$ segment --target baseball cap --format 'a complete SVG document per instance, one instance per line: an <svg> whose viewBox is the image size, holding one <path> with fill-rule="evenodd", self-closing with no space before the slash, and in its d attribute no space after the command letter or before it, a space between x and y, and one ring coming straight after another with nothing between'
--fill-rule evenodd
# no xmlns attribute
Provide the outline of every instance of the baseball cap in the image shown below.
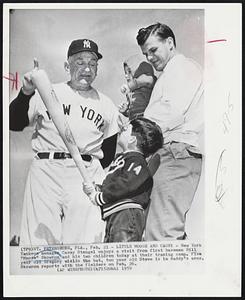
<svg viewBox="0 0 245 300"><path fill-rule="evenodd" d="M67 55L68 58L73 55L80 52L85 51L87 51L95 53L97 56L99 60L100 58L101 60L102 56L98 51L98 45L93 41L89 39L79 39L77 40L73 40L69 47Z"/></svg>

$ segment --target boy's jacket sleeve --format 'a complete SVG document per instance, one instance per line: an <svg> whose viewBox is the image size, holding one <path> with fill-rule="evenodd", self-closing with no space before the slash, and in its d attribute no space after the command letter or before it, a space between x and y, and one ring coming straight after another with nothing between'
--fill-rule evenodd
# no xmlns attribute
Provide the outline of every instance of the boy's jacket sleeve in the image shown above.
<svg viewBox="0 0 245 300"><path fill-rule="evenodd" d="M107 176L103 182L101 192L96 194L96 200L99 205L102 205L120 200L120 199L131 198L138 195L152 187L153 181L143 156L139 158L134 156L126 157L122 154L117 156L110 168Z"/></svg>

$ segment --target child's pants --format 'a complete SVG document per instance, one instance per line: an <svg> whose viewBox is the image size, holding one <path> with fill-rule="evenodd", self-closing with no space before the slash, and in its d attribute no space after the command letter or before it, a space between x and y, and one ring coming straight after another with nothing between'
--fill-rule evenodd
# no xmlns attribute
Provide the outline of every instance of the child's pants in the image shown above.
<svg viewBox="0 0 245 300"><path fill-rule="evenodd" d="M105 243L114 242L126 242L141 241L144 229L145 223L145 217L143 209L133 208L128 208L112 214L106 220L106 231L104 241Z"/></svg>

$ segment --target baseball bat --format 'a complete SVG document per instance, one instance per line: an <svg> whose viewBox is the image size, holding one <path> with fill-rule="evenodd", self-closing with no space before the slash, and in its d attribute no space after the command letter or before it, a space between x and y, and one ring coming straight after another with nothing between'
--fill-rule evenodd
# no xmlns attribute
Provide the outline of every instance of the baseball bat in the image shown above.
<svg viewBox="0 0 245 300"><path fill-rule="evenodd" d="M32 73L31 79L38 91L51 117L53 122L57 129L64 142L74 161L83 179L87 183L93 183L89 177L88 173L86 169L80 153L75 141L71 130L67 120L64 115L61 104L58 99L53 88L49 79L45 71L43 70L38 70L38 63L34 59L34 70Z"/></svg>

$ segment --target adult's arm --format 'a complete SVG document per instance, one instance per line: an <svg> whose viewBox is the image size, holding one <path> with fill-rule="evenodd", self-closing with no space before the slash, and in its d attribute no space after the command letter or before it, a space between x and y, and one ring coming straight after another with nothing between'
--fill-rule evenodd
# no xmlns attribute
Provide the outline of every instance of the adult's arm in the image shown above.
<svg viewBox="0 0 245 300"><path fill-rule="evenodd" d="M9 109L9 114L10 130L17 131L21 131L26 127L29 125L28 111L29 107L29 103L31 98L35 93L34 91L31 95L27 95L23 93L22 89L21 89L18 95L11 103Z"/></svg>
<svg viewBox="0 0 245 300"><path fill-rule="evenodd" d="M103 168L104 168L108 167L113 160L115 156L117 143L117 134L114 135L108 138L103 141L102 146L101 148L104 154L104 156L100 161L101 164Z"/></svg>

